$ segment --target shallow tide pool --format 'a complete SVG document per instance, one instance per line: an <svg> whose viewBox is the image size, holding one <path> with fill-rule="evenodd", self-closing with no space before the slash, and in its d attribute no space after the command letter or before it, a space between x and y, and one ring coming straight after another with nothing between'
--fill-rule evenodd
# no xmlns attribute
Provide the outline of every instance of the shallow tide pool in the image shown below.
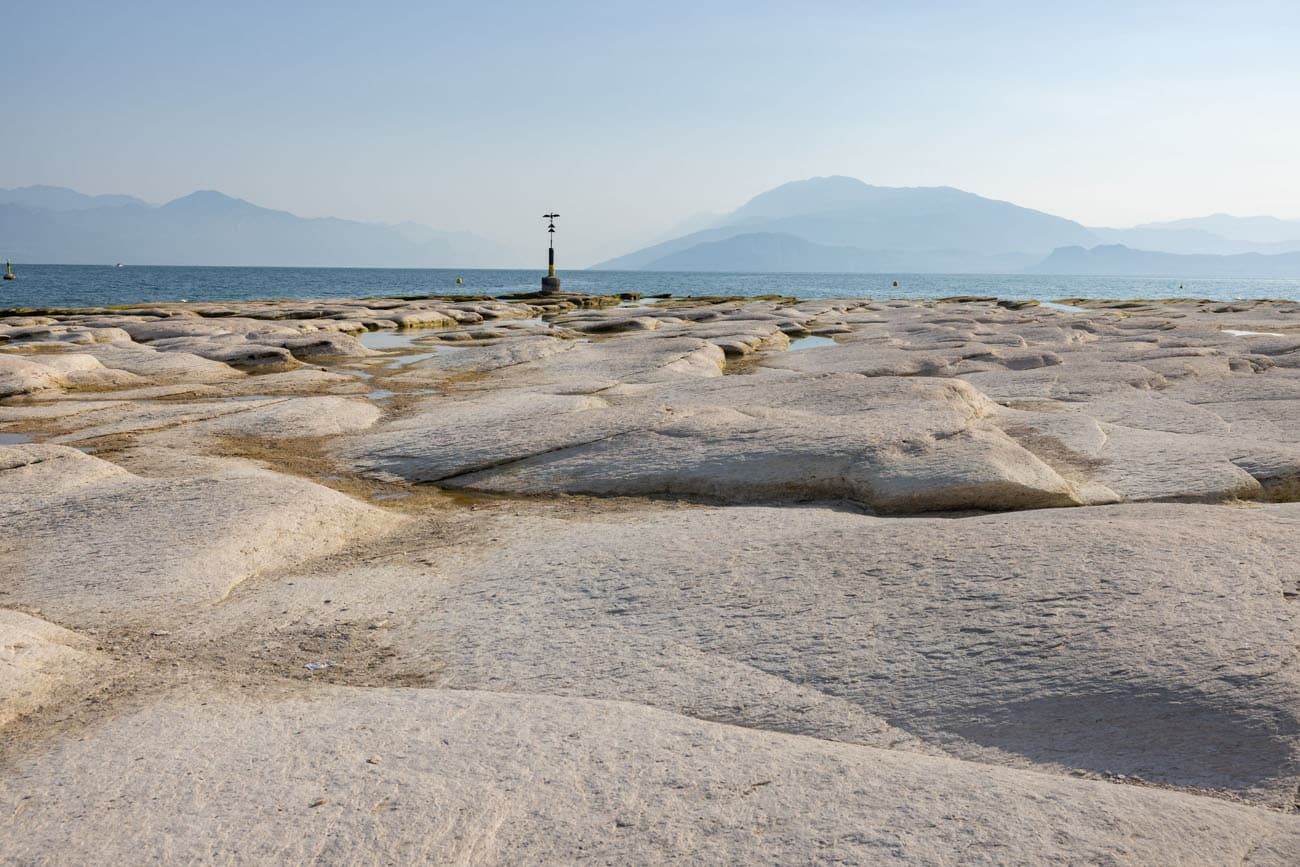
<svg viewBox="0 0 1300 867"><path fill-rule="evenodd" d="M808 336L791 340L789 347L789 351L795 351L836 345L836 341L831 338L822 336Z"/></svg>

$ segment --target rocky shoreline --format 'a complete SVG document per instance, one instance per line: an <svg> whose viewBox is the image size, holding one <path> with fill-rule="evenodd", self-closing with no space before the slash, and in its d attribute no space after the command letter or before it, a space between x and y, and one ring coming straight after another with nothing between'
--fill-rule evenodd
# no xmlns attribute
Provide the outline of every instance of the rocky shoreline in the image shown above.
<svg viewBox="0 0 1300 867"><path fill-rule="evenodd" d="M1292 863L1300 844L1300 308L1295 302L1069 302L689 299L414 298L174 304L0 315L0 863L151 858L402 861L909 860L932 862Z"/></svg>

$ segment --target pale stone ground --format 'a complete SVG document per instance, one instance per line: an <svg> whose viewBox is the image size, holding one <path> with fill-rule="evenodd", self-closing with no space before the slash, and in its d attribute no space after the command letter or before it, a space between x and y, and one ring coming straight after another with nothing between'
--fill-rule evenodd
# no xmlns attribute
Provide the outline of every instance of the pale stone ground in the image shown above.
<svg viewBox="0 0 1300 867"><path fill-rule="evenodd" d="M491 863L791 862L1295 864L1300 844L1300 304L1138 303L1009 309L991 302L630 302L617 306L399 299L182 305L0 317L0 863L172 862Z"/></svg>

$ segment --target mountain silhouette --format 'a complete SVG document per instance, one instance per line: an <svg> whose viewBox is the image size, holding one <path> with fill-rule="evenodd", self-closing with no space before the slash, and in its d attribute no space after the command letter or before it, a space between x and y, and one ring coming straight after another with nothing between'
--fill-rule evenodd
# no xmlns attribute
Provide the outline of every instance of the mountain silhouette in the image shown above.
<svg viewBox="0 0 1300 867"><path fill-rule="evenodd" d="M214 191L198 191L156 207L129 196L88 196L59 187L28 187L0 191L0 257L18 262L85 264L121 262L162 265L344 266L371 267L501 267L513 258L499 245L468 233L442 232L416 224L385 225L330 218L302 218L288 212L269 209Z"/></svg>
<svg viewBox="0 0 1300 867"><path fill-rule="evenodd" d="M595 265L596 269L652 270L1001 273L1033 268L1059 248L1116 245L1155 252L1204 255L1273 254L1300 251L1300 222L1267 217L1240 218L1223 215L1122 228L1089 228L1068 219L948 187L882 187L841 175L790 182L759 194L728 215L714 218L704 227ZM1075 257L1073 268L1094 260L1099 268L1120 267L1103 254L1093 260ZM1154 268L1149 262L1128 257L1132 267ZM1242 263L1222 265L1229 272ZM1275 265L1258 263L1252 267L1269 268Z"/></svg>
<svg viewBox="0 0 1300 867"><path fill-rule="evenodd" d="M736 235L719 241L706 241L666 255L647 264L645 270L860 273L914 273L927 270L956 273L1017 271L1026 264L1026 257L1014 254L1002 257L977 255L958 251L938 251L865 250L855 247L816 244L790 234L763 232Z"/></svg>
<svg viewBox="0 0 1300 867"><path fill-rule="evenodd" d="M1300 251L1300 220L1285 220L1270 216L1238 217L1223 213L1216 213L1209 216L1146 224L1134 228L1174 230L1196 230L1212 234L1229 240L1271 245L1285 245Z"/></svg>
<svg viewBox="0 0 1300 867"><path fill-rule="evenodd" d="M1046 259L1026 270L1035 274L1188 278L1300 278L1300 252L1273 254L1248 253L1233 255L1192 254L1183 255L1152 251L1135 250L1121 245L1100 245L1090 249L1077 246L1058 248Z"/></svg>
<svg viewBox="0 0 1300 867"><path fill-rule="evenodd" d="M853 178L834 176L791 182L760 194L710 228L627 254L593 267L605 269L659 269L685 260L678 255L701 244L713 244L684 257L709 270L755 270L754 266L736 257L748 248L743 244L715 244L742 235L762 233L796 238L831 249L809 262L816 270L839 271L844 254L832 249L845 247L898 254L917 270L1005 270L1009 263L1022 267L1040 259L1057 247L1098 242L1090 230L1074 221L948 187L893 188L868 185Z"/></svg>
<svg viewBox="0 0 1300 867"><path fill-rule="evenodd" d="M132 196L115 194L103 195L87 195L66 187L42 185L35 185L12 189L0 189L0 203L24 205L33 208L58 212L75 211L135 204L146 205L144 201Z"/></svg>

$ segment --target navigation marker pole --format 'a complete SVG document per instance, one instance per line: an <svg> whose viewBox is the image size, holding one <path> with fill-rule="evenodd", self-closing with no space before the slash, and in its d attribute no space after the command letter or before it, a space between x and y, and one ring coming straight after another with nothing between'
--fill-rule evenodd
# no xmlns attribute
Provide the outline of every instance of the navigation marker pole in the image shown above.
<svg viewBox="0 0 1300 867"><path fill-rule="evenodd" d="M556 230L554 220L560 216L558 213L548 213L542 217L548 220L548 233L550 240L548 251L548 275L541 280L541 293L546 296L560 293L561 280L556 276L554 248L554 234Z"/></svg>

